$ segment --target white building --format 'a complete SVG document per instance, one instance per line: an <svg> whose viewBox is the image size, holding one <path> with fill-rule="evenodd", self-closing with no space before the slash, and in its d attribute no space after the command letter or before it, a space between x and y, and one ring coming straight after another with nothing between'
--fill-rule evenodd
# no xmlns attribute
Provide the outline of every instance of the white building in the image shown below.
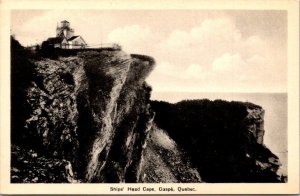
<svg viewBox="0 0 300 196"><path fill-rule="evenodd" d="M54 47L55 48L72 49L85 48L87 47L87 43L84 40L80 35L74 36L74 28L73 30L70 26L70 24L68 21L64 20L65 21L61 21L60 25L57 26L56 31L56 37L52 37L47 39L47 44Z"/></svg>

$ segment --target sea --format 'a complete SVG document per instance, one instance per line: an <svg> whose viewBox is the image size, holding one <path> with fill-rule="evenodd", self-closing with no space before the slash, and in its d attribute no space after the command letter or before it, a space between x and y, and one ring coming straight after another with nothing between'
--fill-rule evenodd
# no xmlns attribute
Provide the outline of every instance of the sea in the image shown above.
<svg viewBox="0 0 300 196"><path fill-rule="evenodd" d="M288 123L287 114L287 93L208 93L180 92L157 92L153 91L151 96L151 100L155 100L166 101L171 103L175 103L183 100L206 99L213 100L220 99L228 101L235 101L250 102L261 106L265 110L264 125L265 132L264 139L264 143L274 154L278 156L282 165L281 169L285 172L287 172L287 155L288 151L287 144L287 121Z"/></svg>

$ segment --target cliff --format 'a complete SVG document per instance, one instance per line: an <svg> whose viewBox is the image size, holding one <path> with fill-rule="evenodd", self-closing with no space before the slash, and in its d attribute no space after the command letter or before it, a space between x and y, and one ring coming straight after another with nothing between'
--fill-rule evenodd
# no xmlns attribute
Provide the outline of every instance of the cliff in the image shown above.
<svg viewBox="0 0 300 196"><path fill-rule="evenodd" d="M81 51L63 56L57 56L53 58L48 58L32 55L21 48L12 51L12 163L12 182L144 182L153 175L153 169L159 165L149 165L144 160L148 158L145 149L148 141L153 142L149 134L153 129L154 112L150 108L150 94L151 88L145 83L145 79L153 68L155 63L153 58L141 55L130 55L118 50L109 50ZM152 181L159 182L169 181L162 179L169 172L162 170L158 179L152 179ZM197 172L191 169L197 177L193 178L200 182ZM165 149L160 146L156 146L155 151ZM174 159L181 158L180 155L175 155ZM182 164L177 167L188 167ZM150 173L145 172L144 168Z"/></svg>
<svg viewBox="0 0 300 196"><path fill-rule="evenodd" d="M279 166L278 158L263 145L263 109L252 104L244 103L223 103L216 108L208 101L197 107L191 106L192 102L183 102L175 105L150 101L151 87L144 81L155 66L154 58L142 55L129 55L120 50L94 50L56 51L54 56L28 52L16 41L12 40L12 56L11 133L12 150L11 163L11 182L55 182L86 182L90 183L103 182L109 183L120 182L203 182L252 181L275 181L277 177L276 172Z"/></svg>
<svg viewBox="0 0 300 196"><path fill-rule="evenodd" d="M283 182L287 180L285 175L278 172L281 165L279 158L270 151L263 143L264 129L264 109L257 105L245 102L229 102L220 100L212 101L204 99L205 100L198 100L182 101L175 104L171 104L166 102L153 101L151 105L156 114L154 122L161 128L167 131L172 138L189 153L192 161L198 169L203 181L208 182Z"/></svg>

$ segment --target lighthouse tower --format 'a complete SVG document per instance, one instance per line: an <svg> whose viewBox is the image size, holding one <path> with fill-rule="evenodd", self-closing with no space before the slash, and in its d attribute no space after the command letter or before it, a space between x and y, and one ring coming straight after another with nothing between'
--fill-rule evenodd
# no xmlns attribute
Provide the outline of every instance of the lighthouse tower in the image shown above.
<svg viewBox="0 0 300 196"><path fill-rule="evenodd" d="M68 39L67 40L73 36L74 36L74 29L70 28L70 23L68 21L64 20L65 21L61 21L60 25L57 26L56 31L56 37L60 37Z"/></svg>

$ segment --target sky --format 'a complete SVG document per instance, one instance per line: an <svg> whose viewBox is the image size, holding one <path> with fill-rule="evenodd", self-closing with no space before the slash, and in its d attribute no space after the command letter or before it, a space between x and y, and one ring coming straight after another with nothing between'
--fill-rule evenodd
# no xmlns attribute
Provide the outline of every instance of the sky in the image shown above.
<svg viewBox="0 0 300 196"><path fill-rule="evenodd" d="M156 67L146 80L152 87L154 92L270 92L287 92L287 12L278 10L183 10L13 10L11 16L11 31L20 43L25 46L41 42L49 37L54 37L57 23L63 20L68 20L76 35L81 35L89 45L104 43L119 43L125 52L143 54L154 57L156 61Z"/></svg>

